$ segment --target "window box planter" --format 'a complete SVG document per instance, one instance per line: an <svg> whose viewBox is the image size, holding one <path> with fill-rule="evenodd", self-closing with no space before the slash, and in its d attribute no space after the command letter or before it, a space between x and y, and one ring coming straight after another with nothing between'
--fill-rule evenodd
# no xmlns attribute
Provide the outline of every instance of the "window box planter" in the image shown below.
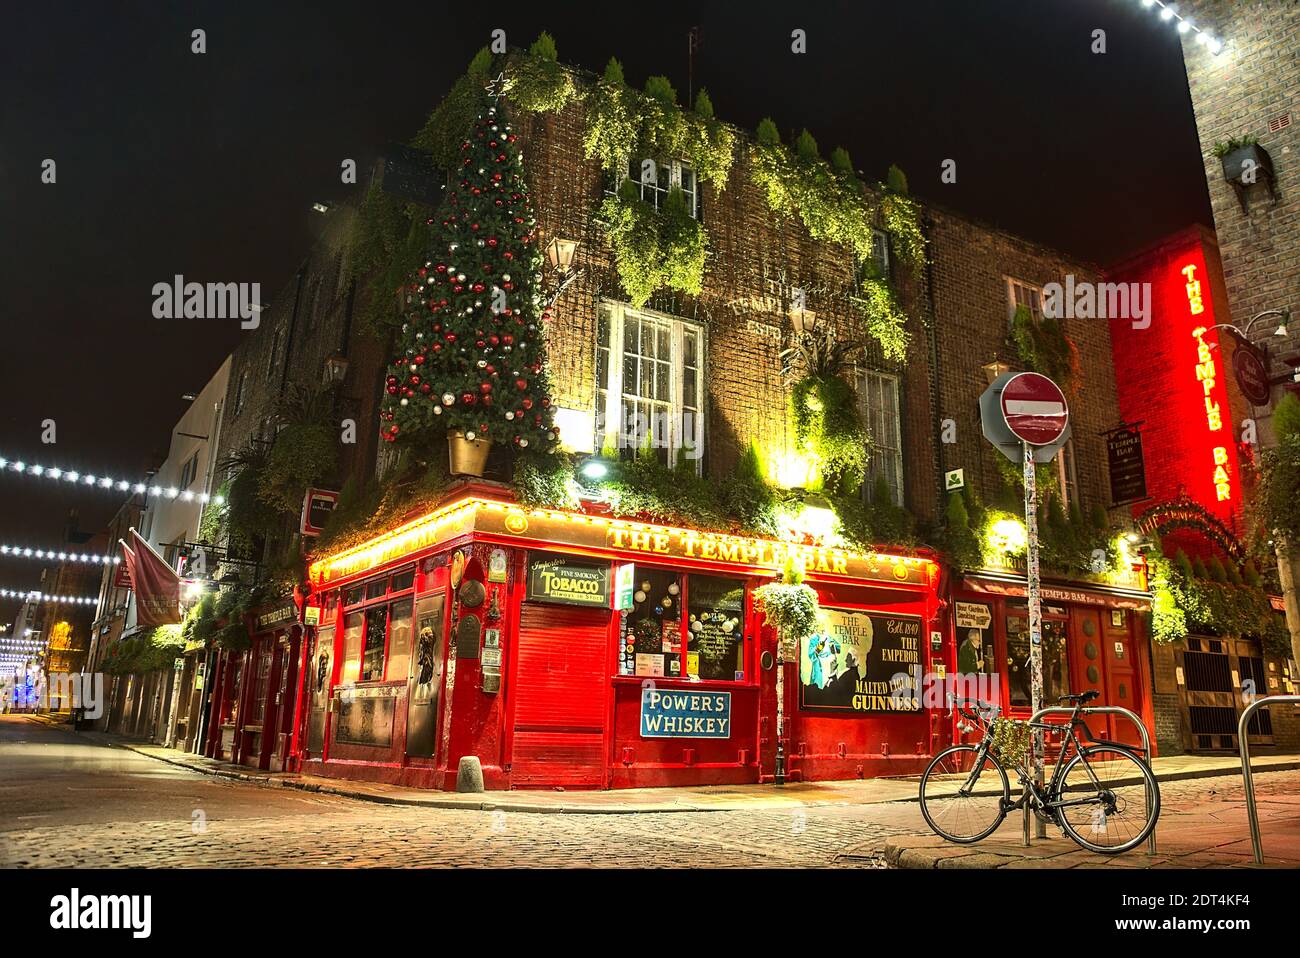
<svg viewBox="0 0 1300 958"><path fill-rule="evenodd" d="M1254 184L1244 179L1247 170L1253 169L1255 173L1254 182L1258 182L1261 175L1268 178L1271 183L1273 176L1273 167L1270 155L1260 144L1246 144L1230 151L1221 157L1222 172L1226 181L1246 186Z"/></svg>

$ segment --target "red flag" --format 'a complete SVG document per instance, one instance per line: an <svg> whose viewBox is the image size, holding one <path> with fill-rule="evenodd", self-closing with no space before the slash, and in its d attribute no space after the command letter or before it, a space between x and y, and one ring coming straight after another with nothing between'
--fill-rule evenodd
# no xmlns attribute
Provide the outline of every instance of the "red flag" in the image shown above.
<svg viewBox="0 0 1300 958"><path fill-rule="evenodd" d="M176 572L163 560L135 530L130 529L131 547L122 542L127 570L135 596L138 625L145 628L181 622L180 607L180 579Z"/></svg>

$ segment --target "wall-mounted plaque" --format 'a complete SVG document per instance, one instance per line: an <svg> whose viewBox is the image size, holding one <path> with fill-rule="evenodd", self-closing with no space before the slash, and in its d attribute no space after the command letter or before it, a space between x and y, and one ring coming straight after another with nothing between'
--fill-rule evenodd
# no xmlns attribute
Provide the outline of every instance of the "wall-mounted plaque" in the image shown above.
<svg viewBox="0 0 1300 958"><path fill-rule="evenodd" d="M458 623L456 629L456 647L458 659L480 659L480 650L481 622L476 616L464 616Z"/></svg>

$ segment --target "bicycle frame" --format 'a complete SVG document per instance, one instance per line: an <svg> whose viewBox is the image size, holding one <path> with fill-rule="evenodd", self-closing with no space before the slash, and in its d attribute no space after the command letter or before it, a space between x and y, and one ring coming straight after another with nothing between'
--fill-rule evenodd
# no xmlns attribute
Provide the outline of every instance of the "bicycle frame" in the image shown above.
<svg viewBox="0 0 1300 958"><path fill-rule="evenodd" d="M1022 787L1021 797L1005 803L1004 814L1023 809L1027 800L1034 807L1047 812L1054 820L1056 809L1078 805L1099 803L1098 795L1075 799L1061 799L1059 790L1072 745L1093 784L1101 792L1106 791L1089 764L1075 729L1080 725L1087 726L1080 717L1082 706L1076 705L1068 724L1039 722L1028 723L1031 730L1042 730L1046 733L1064 733L1065 737L1051 779L1040 794L1036 786L1029 789L1022 788L1027 783L1032 783L1031 773L1023 763L1017 763L1014 767ZM971 771L958 794L969 794L974 788L983 769L992 745L992 720L986 723ZM1132 751L1120 743L1097 740L1096 744ZM978 717L958 706L958 711L966 718L978 722Z"/></svg>

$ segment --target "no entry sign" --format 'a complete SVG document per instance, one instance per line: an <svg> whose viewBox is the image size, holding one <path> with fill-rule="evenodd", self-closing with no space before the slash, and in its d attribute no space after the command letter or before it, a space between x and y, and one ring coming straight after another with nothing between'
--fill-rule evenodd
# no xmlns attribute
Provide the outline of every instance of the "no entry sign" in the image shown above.
<svg viewBox="0 0 1300 958"><path fill-rule="evenodd" d="M1002 414L1008 428L1015 437L1034 446L1051 445L1062 437L1068 422L1068 406L1063 392L1053 381L1038 373L1026 372L1012 376L1005 384L1000 399Z"/></svg>

